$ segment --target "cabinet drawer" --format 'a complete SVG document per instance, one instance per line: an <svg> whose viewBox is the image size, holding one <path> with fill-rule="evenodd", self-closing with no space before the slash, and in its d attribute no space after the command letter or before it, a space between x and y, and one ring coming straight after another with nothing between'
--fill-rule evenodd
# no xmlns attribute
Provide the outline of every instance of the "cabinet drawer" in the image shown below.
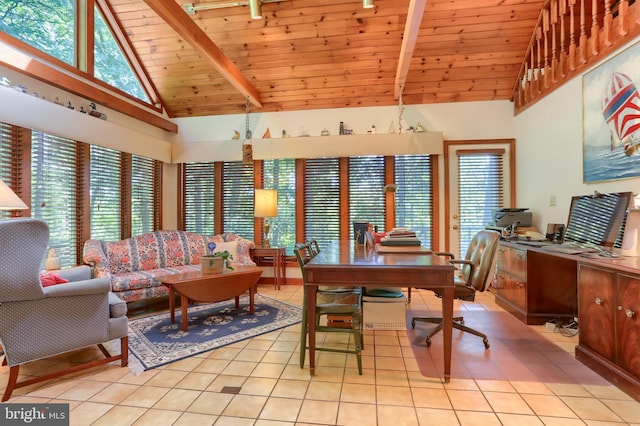
<svg viewBox="0 0 640 426"><path fill-rule="evenodd" d="M526 281L526 267L527 261L526 250L509 247L500 245L498 249L497 262L497 267L498 271L502 271L519 278L524 281Z"/></svg>
<svg viewBox="0 0 640 426"><path fill-rule="evenodd" d="M496 291L499 296L517 306L523 310L526 310L526 282L503 272L498 271L496 278Z"/></svg>

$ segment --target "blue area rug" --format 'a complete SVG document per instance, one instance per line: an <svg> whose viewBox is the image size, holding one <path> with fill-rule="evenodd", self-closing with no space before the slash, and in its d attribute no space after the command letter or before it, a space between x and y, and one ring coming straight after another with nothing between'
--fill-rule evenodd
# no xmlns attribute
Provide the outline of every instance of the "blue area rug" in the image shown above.
<svg viewBox="0 0 640 426"><path fill-rule="evenodd" d="M240 308L236 310L234 299L217 303L196 305L188 308L188 332L182 332L180 309L176 309L175 323L171 323L168 312L141 318L129 320L129 348L130 354L129 367L135 374L197 354L283 328L301 321L302 308L259 294L255 294L255 316L249 313L249 295L240 298Z"/></svg>

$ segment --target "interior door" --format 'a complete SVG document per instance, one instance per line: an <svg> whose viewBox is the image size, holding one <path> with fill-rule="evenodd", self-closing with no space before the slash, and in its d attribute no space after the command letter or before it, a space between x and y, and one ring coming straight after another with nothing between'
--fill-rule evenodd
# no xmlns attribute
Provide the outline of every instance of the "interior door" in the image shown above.
<svg viewBox="0 0 640 426"><path fill-rule="evenodd" d="M449 202L447 206L445 226L448 228L445 242L449 250L458 257L463 257L471 239L479 231L486 228L492 219L494 208L512 207L512 202L515 202L512 166L514 153L513 140L502 140L498 141L463 141L446 143L446 153L447 193Z"/></svg>

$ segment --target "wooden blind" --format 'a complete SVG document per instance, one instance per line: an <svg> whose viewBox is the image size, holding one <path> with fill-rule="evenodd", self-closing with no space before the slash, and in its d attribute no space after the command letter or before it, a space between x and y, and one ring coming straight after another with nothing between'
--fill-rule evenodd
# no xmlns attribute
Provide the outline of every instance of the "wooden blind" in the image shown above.
<svg viewBox="0 0 640 426"><path fill-rule="evenodd" d="M208 235L214 235L214 216L215 200L214 195L215 184L214 163L185 163L183 169L183 178L184 186L183 190L184 198L183 203L184 207L185 229L186 231Z"/></svg>
<svg viewBox="0 0 640 426"><path fill-rule="evenodd" d="M295 214L296 192L296 164L295 159L279 159L275 160L264 160L263 165L263 187L266 189L274 189L278 190L278 216L270 219L270 233L269 238L273 247L285 247L289 253L293 253L293 247L296 242L296 218Z"/></svg>
<svg viewBox="0 0 640 426"><path fill-rule="evenodd" d="M122 239L121 226L123 217L122 210L122 190L121 181L122 165L121 152L111 149L92 145L90 153L90 186L91 190L90 203L90 220L91 238L114 241Z"/></svg>
<svg viewBox="0 0 640 426"><path fill-rule="evenodd" d="M382 190L385 184L385 177L384 156L361 156L361 157L349 157L349 201L350 223L355 222L367 222L377 226L380 230L384 230L385 220L385 199ZM353 230L353 226L350 226L350 238L354 239Z"/></svg>
<svg viewBox="0 0 640 426"><path fill-rule="evenodd" d="M395 156L395 182L398 186L395 195L396 226L409 228L415 231L423 246L432 248L433 236L433 186L431 156L424 155Z"/></svg>
<svg viewBox="0 0 640 426"><path fill-rule="evenodd" d="M132 235L138 235L156 230L160 228L159 219L159 201L161 188L158 173L159 162L149 158L136 155L131 155L131 211Z"/></svg>
<svg viewBox="0 0 640 426"><path fill-rule="evenodd" d="M458 191L459 207L459 223L460 249L465 251L474 235L480 230L485 228L492 220L493 209L504 207L503 154L498 152L470 152L459 151L457 155L458 159L458 175L459 187Z"/></svg>
<svg viewBox="0 0 640 426"><path fill-rule="evenodd" d="M82 248L77 236L81 234L78 223L79 210L81 206L76 193L79 183L78 158L81 151L80 146L77 142L43 133L38 131L33 131L31 151L32 160L31 177L31 195L32 217L42 219L48 223L50 231L50 247L55 248L63 266L71 266L77 263L77 250Z"/></svg>
<svg viewBox="0 0 640 426"><path fill-rule="evenodd" d="M223 213L224 231L236 233L245 238L254 241L254 175L253 164L245 164L240 161L236 162L223 162L223 185L222 189L223 199Z"/></svg>
<svg viewBox="0 0 640 426"><path fill-rule="evenodd" d="M19 160L19 142L18 133L13 125L4 123L0 123L0 179L14 191L19 197L19 180L20 176L18 172ZM9 211L3 211L0 211L0 218L7 218L13 214Z"/></svg>
<svg viewBox="0 0 640 426"><path fill-rule="evenodd" d="M304 239L316 239L321 246L325 246L340 237L340 174L338 158L318 158L305 160L304 180L305 196L304 202L305 222L305 234Z"/></svg>

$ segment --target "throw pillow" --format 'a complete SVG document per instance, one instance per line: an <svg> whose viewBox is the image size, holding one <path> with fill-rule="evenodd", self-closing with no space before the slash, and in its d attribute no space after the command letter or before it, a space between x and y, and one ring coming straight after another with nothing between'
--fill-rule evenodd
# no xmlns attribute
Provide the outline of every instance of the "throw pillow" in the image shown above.
<svg viewBox="0 0 640 426"><path fill-rule="evenodd" d="M223 242L219 242L215 241L216 247L214 250L214 253L225 251L228 251L232 256L231 262L237 262L238 256L238 241Z"/></svg>
<svg viewBox="0 0 640 426"><path fill-rule="evenodd" d="M70 281L66 279L55 273L44 273L40 275L41 286L46 287L51 286L53 285L65 283L69 282Z"/></svg>

